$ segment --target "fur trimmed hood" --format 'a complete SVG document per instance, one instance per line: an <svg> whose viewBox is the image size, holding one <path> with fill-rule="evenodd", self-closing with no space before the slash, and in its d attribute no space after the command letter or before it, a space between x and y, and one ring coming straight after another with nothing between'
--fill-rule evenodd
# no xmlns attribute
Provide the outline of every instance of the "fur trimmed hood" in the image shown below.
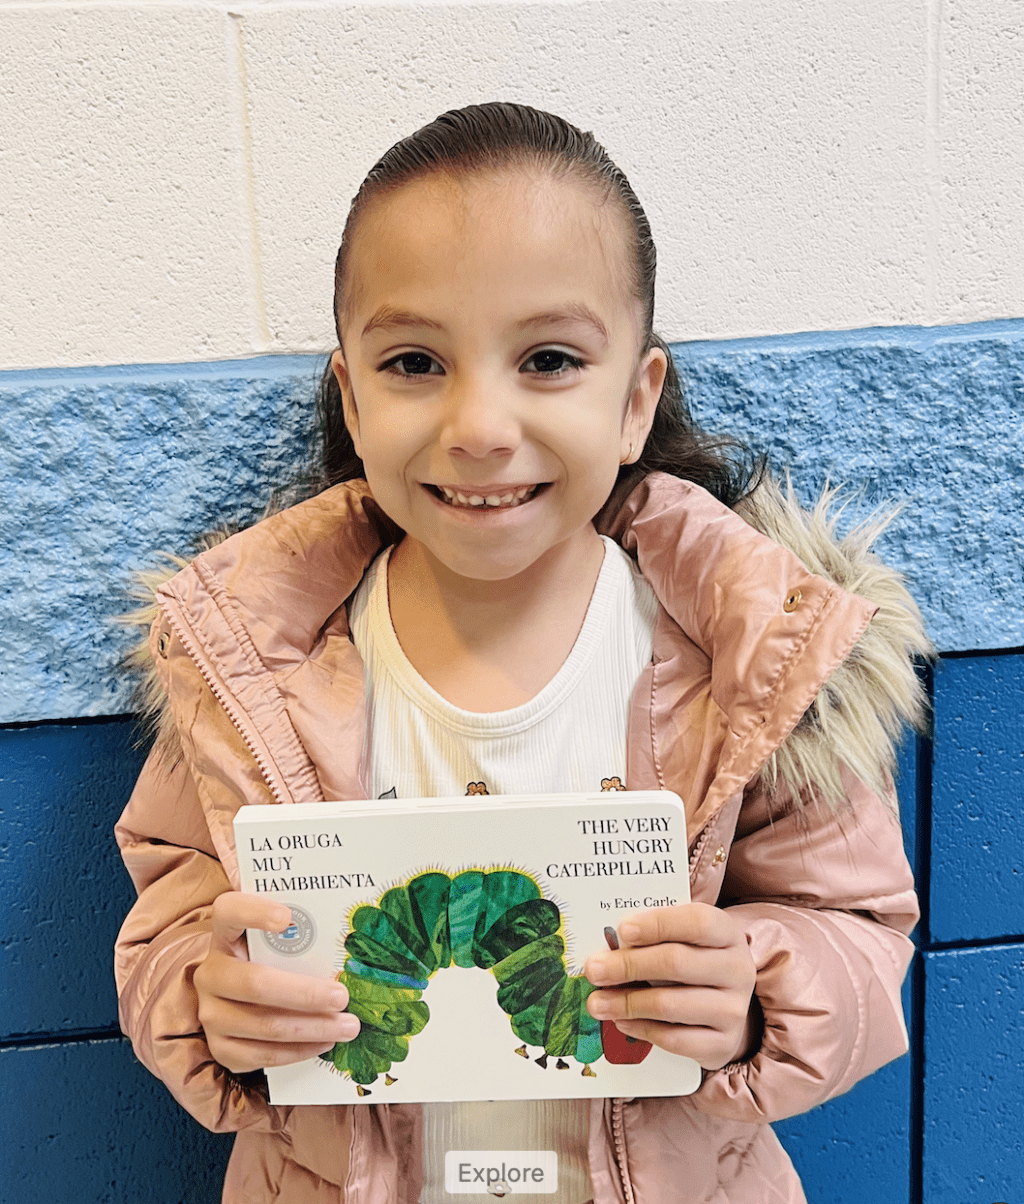
<svg viewBox="0 0 1024 1204"><path fill-rule="evenodd" d="M908 724L922 731L926 726L927 702L913 660L934 655L918 610L899 574L883 565L870 546L894 515L874 516L840 538L836 529L844 509L835 489L826 489L810 511L801 507L790 484L785 491L768 476L736 508L736 513L751 527L794 554L809 572L873 603L878 609L847 657L834 670L800 720L762 766L760 777L770 796L790 792L798 801L812 791L835 807L846 797L841 778L844 766L876 793L885 797L895 769L895 743ZM168 712L164 688L153 661L148 635L158 612L156 591L190 563L177 555L162 554L163 566L137 574L133 595L142 605L121 621L142 629L142 639L125 655L124 664L138 679L133 702L147 730L174 760L180 755L176 731ZM204 536L196 549L201 553L214 548L233 533L222 529Z"/></svg>
<svg viewBox="0 0 1024 1204"><path fill-rule="evenodd" d="M789 481L785 493L770 476L738 505L737 512L754 528L794 553L808 570L877 605L879 609L848 657L835 669L800 722L762 768L762 779L771 795L785 785L797 792L809 786L834 805L844 797L840 774L843 764L874 791L884 795L886 781L895 777L896 746L907 725L923 733L928 727L928 703L914 660L935 656L918 608L899 573L885 565L870 548L899 510L874 514L840 538L836 530L845 508L836 489L826 488L811 511L801 507Z"/></svg>

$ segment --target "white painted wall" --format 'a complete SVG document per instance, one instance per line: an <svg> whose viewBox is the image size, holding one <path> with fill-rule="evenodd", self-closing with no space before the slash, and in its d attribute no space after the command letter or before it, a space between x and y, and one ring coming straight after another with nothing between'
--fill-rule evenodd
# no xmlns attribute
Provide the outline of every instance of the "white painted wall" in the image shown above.
<svg viewBox="0 0 1024 1204"><path fill-rule="evenodd" d="M0 3L0 368L194 360L329 349L332 263L350 195L374 160L393 142L448 107L500 97L551 109L596 132L629 176L649 211L661 255L658 325L671 340L897 324L935 324L1024 316L1024 3L1019 0L601 0L549 2L178 3Z"/></svg>

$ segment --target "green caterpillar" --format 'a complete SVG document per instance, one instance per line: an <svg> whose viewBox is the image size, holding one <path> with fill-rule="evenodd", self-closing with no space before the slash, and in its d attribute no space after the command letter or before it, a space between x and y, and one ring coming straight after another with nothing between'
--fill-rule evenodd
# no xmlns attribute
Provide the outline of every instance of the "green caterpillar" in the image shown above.
<svg viewBox="0 0 1024 1204"><path fill-rule="evenodd" d="M359 905L351 916L344 967L337 976L350 992L349 1010L361 1020L361 1031L352 1042L339 1043L320 1057L364 1088L407 1057L410 1038L423 1030L431 1013L421 997L434 973L451 965L488 969L498 981L497 1003L510 1017L512 1032L523 1042L543 1047L542 1066L548 1056L577 1058L588 1075L590 1064L602 1056L601 1024L586 1011L586 999L595 988L581 975L567 975L560 910L527 874L510 869L470 869L452 876L438 871L422 873L385 892L375 905ZM524 1047L515 1052L528 1056Z"/></svg>

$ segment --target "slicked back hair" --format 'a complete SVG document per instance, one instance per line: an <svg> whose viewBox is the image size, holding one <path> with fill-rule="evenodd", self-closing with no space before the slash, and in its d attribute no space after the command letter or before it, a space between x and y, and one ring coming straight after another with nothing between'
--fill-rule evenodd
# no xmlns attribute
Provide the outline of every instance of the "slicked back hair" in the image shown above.
<svg viewBox="0 0 1024 1204"><path fill-rule="evenodd" d="M666 352L667 374L650 433L638 461L621 467L613 495L621 496L651 471L660 471L698 483L730 506L741 500L761 474L763 467L739 441L705 434L690 416L668 345L653 330L656 266L656 251L648 219L626 177L590 132L584 132L561 117L520 104L494 102L448 111L390 148L372 167L351 203L335 265L334 315L339 344L350 292L349 256L363 216L375 201L414 181L437 175L458 179L475 174L514 169L537 170L557 180L572 179L594 189L618 206L627 221L621 227L628 231L629 287L641 310L640 359L654 346ZM320 382L317 399L320 466L315 474L319 488L364 476L364 470L345 425L341 391L329 364Z"/></svg>

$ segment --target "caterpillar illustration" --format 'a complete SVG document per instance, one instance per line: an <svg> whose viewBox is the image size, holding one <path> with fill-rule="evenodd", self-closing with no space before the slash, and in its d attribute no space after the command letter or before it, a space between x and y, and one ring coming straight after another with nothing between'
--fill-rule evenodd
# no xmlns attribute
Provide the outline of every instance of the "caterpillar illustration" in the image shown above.
<svg viewBox="0 0 1024 1204"><path fill-rule="evenodd" d="M339 1043L320 1057L359 1085L360 1094L383 1073L389 1082L392 1065L407 1058L410 1038L423 1030L431 1013L421 997L433 974L451 965L487 969L497 979L497 1003L509 1016L513 1033L525 1045L514 1051L527 1058L525 1044L543 1047L538 1063L546 1068L548 1056L557 1058L559 1068L568 1068L567 1057L583 1064L583 1075L594 1075L589 1066L603 1055L602 1026L586 1009L586 999L595 988L581 975L568 975L559 906L544 897L534 878L520 871L508 869L471 869L452 875L439 871L424 872L384 892L376 904L357 906L351 917L343 967L337 976L350 992L349 1010L359 1018L362 1027L354 1041ZM629 1060L639 1060L631 1049Z"/></svg>

